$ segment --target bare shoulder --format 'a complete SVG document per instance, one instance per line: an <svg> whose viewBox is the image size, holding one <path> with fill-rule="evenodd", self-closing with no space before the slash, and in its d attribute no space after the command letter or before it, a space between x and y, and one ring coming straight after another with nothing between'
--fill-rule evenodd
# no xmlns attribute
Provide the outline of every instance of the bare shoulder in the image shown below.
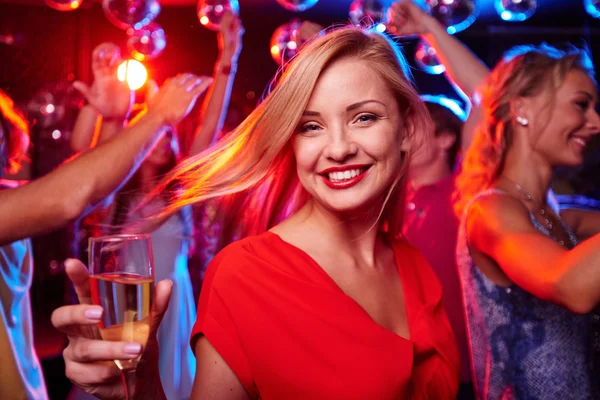
<svg viewBox="0 0 600 400"><path fill-rule="evenodd" d="M488 243L495 240L497 237L506 233L518 231L532 231L534 228L531 223L529 211L519 199L507 193L498 192L489 195L480 197L472 204L467 217L467 235L469 242L478 247L477 243Z"/></svg>

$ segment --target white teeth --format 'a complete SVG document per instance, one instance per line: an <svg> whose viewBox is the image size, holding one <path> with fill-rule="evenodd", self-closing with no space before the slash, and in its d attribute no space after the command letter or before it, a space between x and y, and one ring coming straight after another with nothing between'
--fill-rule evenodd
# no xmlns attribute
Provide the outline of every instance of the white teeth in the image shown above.
<svg viewBox="0 0 600 400"><path fill-rule="evenodd" d="M586 142L584 139L578 137L574 137L573 140L574 141L578 144L582 146L583 147L585 147L587 143Z"/></svg>
<svg viewBox="0 0 600 400"><path fill-rule="evenodd" d="M328 173L328 177L330 181L335 182L337 182L351 179L361 174L361 170L359 169L353 169L351 170L332 172Z"/></svg>

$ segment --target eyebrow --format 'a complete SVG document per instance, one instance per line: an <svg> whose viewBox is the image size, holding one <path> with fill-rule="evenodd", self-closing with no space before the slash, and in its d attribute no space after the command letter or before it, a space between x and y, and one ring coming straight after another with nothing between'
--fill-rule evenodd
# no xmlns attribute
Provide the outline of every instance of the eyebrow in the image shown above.
<svg viewBox="0 0 600 400"><path fill-rule="evenodd" d="M371 99L352 104L347 107L346 106L346 111L351 111L355 109L359 108L364 105L370 103L377 103L381 105L385 108L387 109L387 106L382 102L377 100ZM318 116L322 115L320 113L315 111L305 110L303 114L303 116Z"/></svg>
<svg viewBox="0 0 600 400"><path fill-rule="evenodd" d="M589 92L587 91L579 91L575 92L578 94L582 94L589 98L590 100L594 100L595 98L595 96Z"/></svg>

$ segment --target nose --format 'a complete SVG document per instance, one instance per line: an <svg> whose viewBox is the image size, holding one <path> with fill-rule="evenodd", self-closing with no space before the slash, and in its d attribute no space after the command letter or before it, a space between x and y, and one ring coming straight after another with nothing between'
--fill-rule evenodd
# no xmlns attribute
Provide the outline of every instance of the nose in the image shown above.
<svg viewBox="0 0 600 400"><path fill-rule="evenodd" d="M595 135L596 134L600 133L600 116L595 108L590 111L591 114L589 118L588 116L587 124L586 124L590 132Z"/></svg>
<svg viewBox="0 0 600 400"><path fill-rule="evenodd" d="M358 150L357 144L351 139L346 131L343 127L330 129L328 133L328 142L323 152L326 157L337 162L343 162L355 156Z"/></svg>

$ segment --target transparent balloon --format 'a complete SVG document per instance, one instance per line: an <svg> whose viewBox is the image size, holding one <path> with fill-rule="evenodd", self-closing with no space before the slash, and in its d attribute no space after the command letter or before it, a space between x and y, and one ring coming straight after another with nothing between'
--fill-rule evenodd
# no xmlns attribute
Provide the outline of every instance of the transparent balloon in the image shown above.
<svg viewBox="0 0 600 400"><path fill-rule="evenodd" d="M523 21L531 17L535 13L537 6L536 0L495 0L495 8L501 18L506 21Z"/></svg>
<svg viewBox="0 0 600 400"><path fill-rule="evenodd" d="M299 50L300 44L298 41L298 34L302 23L298 20L294 20L290 22L279 26L274 32L271 38L270 47L271 56L276 63L281 65L295 56Z"/></svg>
<svg viewBox="0 0 600 400"><path fill-rule="evenodd" d="M218 31L221 20L226 11L231 11L234 15L239 16L239 4L237 0L199 0L197 7L197 12L198 18L201 24L211 30Z"/></svg>
<svg viewBox="0 0 600 400"><path fill-rule="evenodd" d="M33 116L38 125L45 128L54 125L64 117L64 107L62 104L58 104L57 100L52 92L44 89L39 91L30 101L28 104L28 111L29 115Z"/></svg>
<svg viewBox="0 0 600 400"><path fill-rule="evenodd" d="M65 82L57 84L50 84L39 90L27 104L28 116L33 120L35 125L44 128L70 129L79 111L83 97L70 83Z"/></svg>
<svg viewBox="0 0 600 400"><path fill-rule="evenodd" d="M445 71L445 67L439 60L437 56L437 52L434 47L430 46L426 41L420 40L417 44L415 51L415 56L414 56L416 65L422 70L427 73L435 75L441 74Z"/></svg>
<svg viewBox="0 0 600 400"><path fill-rule="evenodd" d="M375 25L379 31L385 31L385 23L388 7L382 0L355 0L350 4L349 15L351 22L355 25Z"/></svg>
<svg viewBox="0 0 600 400"><path fill-rule="evenodd" d="M159 24L153 22L148 25L138 30L128 30L129 37L127 44L129 50L134 58L140 61L152 59L160 55L166 46L166 38L164 30Z"/></svg>
<svg viewBox="0 0 600 400"><path fill-rule="evenodd" d="M288 10L296 12L301 12L306 10L314 6L319 0L277 0L278 3L283 7Z"/></svg>
<svg viewBox="0 0 600 400"><path fill-rule="evenodd" d="M61 11L71 11L77 9L81 4L82 0L45 0L45 3L50 7L56 10Z"/></svg>
<svg viewBox="0 0 600 400"><path fill-rule="evenodd" d="M108 20L114 25L121 29L127 29L132 28L137 30L142 28L147 25L155 19L161 11L161 7L157 0L103 0L102 3L104 12Z"/></svg>
<svg viewBox="0 0 600 400"><path fill-rule="evenodd" d="M469 27L475 20L478 14L478 9L476 6L475 0L425 0L426 6L431 15L447 27L448 33L453 34L461 31Z"/></svg>
<svg viewBox="0 0 600 400"><path fill-rule="evenodd" d="M595 18L600 18L600 0L584 0L584 6L589 15Z"/></svg>

